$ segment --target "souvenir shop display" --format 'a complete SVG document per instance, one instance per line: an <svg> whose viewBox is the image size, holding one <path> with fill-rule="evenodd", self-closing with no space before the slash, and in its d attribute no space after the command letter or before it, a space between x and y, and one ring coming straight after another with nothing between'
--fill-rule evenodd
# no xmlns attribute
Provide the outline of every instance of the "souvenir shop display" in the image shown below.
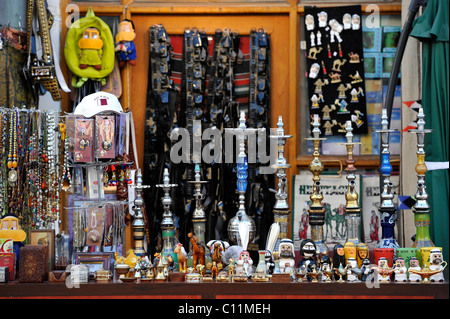
<svg viewBox="0 0 450 319"><path fill-rule="evenodd" d="M364 235L360 181L355 146L361 144L354 135L367 133L366 91L362 38L363 26L361 6L304 8L306 49L305 64L309 108L306 143L312 156L305 164L288 141L297 134L287 122L297 125L297 119L286 119L272 111L271 72L271 34L261 27L238 31L231 28L216 29L212 34L200 26L186 26L176 34L168 33L163 24L154 24L147 30L138 30L144 23L136 17L136 25L125 13L115 21L118 31L114 36L109 26L89 8L85 16L68 26L63 55L71 75L73 113L23 107L0 107L0 284L52 282L72 287L79 283L123 287L126 294L133 289L155 291L162 296L173 287L196 285L199 290L213 291L232 286L239 290L253 284L265 288L273 284L276 289L311 290L311 296L322 288L327 291L382 284L383 289L404 284L442 284L447 266L442 249L432 243L429 228L431 220L425 183L425 134L433 131L425 128L423 108L418 109L417 128L408 131L417 135L417 191L412 208L417 232L413 247L400 247L394 233L398 210L392 178L393 170L390 148L390 119L386 108L381 109L379 176L379 203L373 205L381 220L382 234L380 242L369 246ZM116 66L117 77L136 69L138 48L144 31L148 39L148 75L142 131L143 163L139 167L133 114L124 110L117 92L104 90L106 79ZM29 0L29 21L40 29L29 26L29 41L43 41L43 58L30 49L28 63L33 81L50 91L54 100L60 99L66 85L59 83L57 60L47 45L51 21L43 0ZM324 158L323 145L333 135L341 135L346 154L337 160ZM291 169L303 172L298 176L302 181L289 189ZM340 162L338 174L324 165L329 161Z"/></svg>
<svg viewBox="0 0 450 319"><path fill-rule="evenodd" d="M346 6L344 7L325 8L309 7L305 8L306 68L308 72L307 76L308 92L310 102L309 106L311 119L316 113L320 118L319 123L322 130L322 135L337 135L345 133L345 123L350 120L355 134L362 134L367 133L367 124L364 70L364 62L361 23L361 6Z"/></svg>

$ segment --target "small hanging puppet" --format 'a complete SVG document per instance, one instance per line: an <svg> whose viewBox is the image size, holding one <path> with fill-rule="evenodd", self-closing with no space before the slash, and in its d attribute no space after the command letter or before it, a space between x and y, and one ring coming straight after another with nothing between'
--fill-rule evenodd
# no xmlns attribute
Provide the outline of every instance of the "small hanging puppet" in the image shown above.
<svg viewBox="0 0 450 319"><path fill-rule="evenodd" d="M98 29L93 27L89 27L84 30L81 39L78 41L78 45L81 50L79 57L80 57L79 64L79 69L85 69L90 66L94 67L97 70L101 70L102 66L103 42L100 36L100 33Z"/></svg>
<svg viewBox="0 0 450 319"><path fill-rule="evenodd" d="M125 19L119 23L119 30L115 38L116 43L115 52L118 52L119 64L122 69L125 66L127 62L134 67L136 64L136 49L135 45L133 41L136 37L134 24L130 19Z"/></svg>

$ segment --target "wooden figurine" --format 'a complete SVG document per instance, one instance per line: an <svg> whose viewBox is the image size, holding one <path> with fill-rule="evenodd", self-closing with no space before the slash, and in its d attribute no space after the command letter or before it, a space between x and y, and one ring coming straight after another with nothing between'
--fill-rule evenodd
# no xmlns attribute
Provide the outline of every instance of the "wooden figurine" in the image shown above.
<svg viewBox="0 0 450 319"><path fill-rule="evenodd" d="M136 64L136 49L135 45L133 41L136 36L133 21L126 19L119 23L119 30L115 38L116 43L115 51L118 52L119 64L122 69L125 66L127 62L134 67Z"/></svg>
<svg viewBox="0 0 450 319"><path fill-rule="evenodd" d="M396 259L394 266L394 277L395 275L394 281L397 282L407 282L407 269L405 264L405 260L402 258L400 257Z"/></svg>
<svg viewBox="0 0 450 319"><path fill-rule="evenodd" d="M193 268L197 270L197 264L205 265L205 248L203 244L199 242L198 241L197 237L191 233L189 233L188 236L192 245L193 251Z"/></svg>
<svg viewBox="0 0 450 319"><path fill-rule="evenodd" d="M431 282L443 282L444 280L443 270L444 270L447 264L447 262L443 260L443 257L442 252L440 248L433 248L430 252L430 267L429 265L430 270L435 271L439 270L440 272L436 274L431 276L430 279Z"/></svg>
<svg viewBox="0 0 450 319"><path fill-rule="evenodd" d="M182 244L181 243L177 243L174 249L174 253L178 254L177 255L178 262L179 268L179 272L182 273L186 273L187 271L187 257L186 259L187 254Z"/></svg>

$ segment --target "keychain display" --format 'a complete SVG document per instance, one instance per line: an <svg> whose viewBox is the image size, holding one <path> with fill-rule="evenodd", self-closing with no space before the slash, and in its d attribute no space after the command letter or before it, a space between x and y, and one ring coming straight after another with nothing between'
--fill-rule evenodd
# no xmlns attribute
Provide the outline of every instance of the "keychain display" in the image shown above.
<svg viewBox="0 0 450 319"><path fill-rule="evenodd" d="M361 23L361 6L346 6L344 7L323 8L309 7L305 8L306 51L307 75L310 115L317 114L321 117L322 134L335 135L345 133L343 129L347 120L352 120L355 134L367 134L366 101L364 89L364 68Z"/></svg>

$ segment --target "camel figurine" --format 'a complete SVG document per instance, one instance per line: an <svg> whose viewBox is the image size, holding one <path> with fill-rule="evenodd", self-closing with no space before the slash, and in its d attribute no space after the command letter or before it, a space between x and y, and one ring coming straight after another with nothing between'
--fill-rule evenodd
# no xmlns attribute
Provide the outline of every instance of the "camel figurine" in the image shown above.
<svg viewBox="0 0 450 319"><path fill-rule="evenodd" d="M186 273L187 269L187 261L186 256L187 254L182 244L181 243L177 243L174 249L174 253L178 254L177 255L178 262L179 266L179 272L182 273Z"/></svg>
<svg viewBox="0 0 450 319"><path fill-rule="evenodd" d="M212 262L211 272L211 276L214 280L218 275L219 271L219 269L215 261Z"/></svg>
<svg viewBox="0 0 450 319"><path fill-rule="evenodd" d="M329 84L329 83L328 79L323 79L325 80L319 79L313 84L315 85L315 89L314 93L322 93L322 87L328 84Z"/></svg>
<svg viewBox="0 0 450 319"><path fill-rule="evenodd" d="M193 268L196 269L197 264L205 265L205 248L203 244L199 242L196 236L189 232L188 236L192 245L193 249Z"/></svg>
<svg viewBox="0 0 450 319"><path fill-rule="evenodd" d="M322 51L323 49L322 47L316 48L318 47L314 47L309 50L308 58L310 59L317 60L317 59L316 55Z"/></svg>
<svg viewBox="0 0 450 319"><path fill-rule="evenodd" d="M340 68L348 61L345 59L336 59L333 63L333 65L332 70L336 72L341 72L341 69Z"/></svg>
<svg viewBox="0 0 450 319"><path fill-rule="evenodd" d="M349 63L360 63L360 59L359 54L352 52L351 52L348 54L350 59Z"/></svg>
<svg viewBox="0 0 450 319"><path fill-rule="evenodd" d="M329 74L329 76L331 79L331 83L337 83L341 82L341 75L339 73L335 73L333 72Z"/></svg>
<svg viewBox="0 0 450 319"><path fill-rule="evenodd" d="M355 71L357 72L353 75L350 74L349 77L353 79L353 81L351 81L351 84L355 84L363 81L362 80L362 79L358 71Z"/></svg>

